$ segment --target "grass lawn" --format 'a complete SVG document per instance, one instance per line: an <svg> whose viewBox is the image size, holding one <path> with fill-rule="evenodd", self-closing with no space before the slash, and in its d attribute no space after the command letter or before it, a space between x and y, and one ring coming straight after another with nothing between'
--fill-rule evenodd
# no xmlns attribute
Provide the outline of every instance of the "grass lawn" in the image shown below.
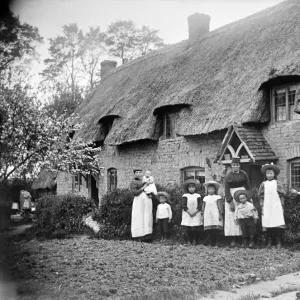
<svg viewBox="0 0 300 300"><path fill-rule="evenodd" d="M15 280L18 299L73 299L136 299L140 300L161 299L200 299L199 296L217 289L230 290L234 285L241 285L259 278L263 280L271 279L278 275L300 270L300 252L292 251L285 249L278 250L272 249L210 248L201 245L194 247L141 243L129 241L111 241L92 239L85 236L79 236L71 239L39 241L35 239L28 241L11 241L8 245L6 251L6 260L1 262L7 266L7 271Z"/></svg>

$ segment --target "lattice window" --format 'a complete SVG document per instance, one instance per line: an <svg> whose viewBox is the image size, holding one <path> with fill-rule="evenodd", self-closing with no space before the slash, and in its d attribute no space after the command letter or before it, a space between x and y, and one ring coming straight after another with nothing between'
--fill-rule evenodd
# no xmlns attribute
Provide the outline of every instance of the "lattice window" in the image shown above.
<svg viewBox="0 0 300 300"><path fill-rule="evenodd" d="M300 159L295 159L297 160L291 161L290 166L290 179L291 187L294 188L299 189L300 187Z"/></svg>
<svg viewBox="0 0 300 300"><path fill-rule="evenodd" d="M276 122L300 119L300 115L294 112L295 108L295 98L296 94L297 86L293 85L295 86L283 86L278 88L274 88L273 91L273 98L272 102L273 108L272 110L274 115L273 116L273 120Z"/></svg>
<svg viewBox="0 0 300 300"><path fill-rule="evenodd" d="M168 139L177 137L176 136L176 120L177 114L175 113L164 113L162 116L162 132L163 139Z"/></svg>
<svg viewBox="0 0 300 300"><path fill-rule="evenodd" d="M201 184L205 183L205 170L204 168L196 167L190 167L182 170L182 180L185 181L189 179L195 179L199 180Z"/></svg>
<svg viewBox="0 0 300 300"><path fill-rule="evenodd" d="M117 187L117 169L113 168L108 170L108 191L110 191L110 192L116 189Z"/></svg>
<svg viewBox="0 0 300 300"><path fill-rule="evenodd" d="M283 121L287 119L286 116L286 90L284 89L276 89L274 93L275 111L275 121Z"/></svg>

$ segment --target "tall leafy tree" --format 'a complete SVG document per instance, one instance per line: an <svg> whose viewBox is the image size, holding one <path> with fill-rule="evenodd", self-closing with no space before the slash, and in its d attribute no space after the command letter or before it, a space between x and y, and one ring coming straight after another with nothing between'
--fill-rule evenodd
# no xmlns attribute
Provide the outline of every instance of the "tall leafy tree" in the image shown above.
<svg viewBox="0 0 300 300"><path fill-rule="evenodd" d="M106 49L105 48L105 34L101 32L99 27L94 28L90 27L88 32L83 35L83 41L82 45L83 49L83 54L81 57L81 61L83 68L88 80L87 87L89 91L93 89L100 81L100 64L101 58L105 53Z"/></svg>
<svg viewBox="0 0 300 300"><path fill-rule="evenodd" d="M13 74L3 87L1 83L0 106L1 115L0 134L0 180L6 180L12 176L16 177L25 175L29 177L37 174L40 167L45 166L51 169L66 171L71 173L84 172L89 172L86 162L94 166L93 172L97 172L99 168L99 162L96 154L99 149L95 149L80 140L67 138L72 132L72 135L82 128L83 124L77 123L75 126L75 121L63 114L59 115L54 112L50 114L37 99L36 95L30 90L30 86L24 84L24 76L16 78Z"/></svg>
<svg viewBox="0 0 300 300"><path fill-rule="evenodd" d="M26 55L32 55L36 54L35 49L36 45L42 42L42 38L39 33L38 29L26 23L21 23L18 17L17 17L9 10L8 13L0 18L0 74L2 78L3 72L12 64L18 59L20 59Z"/></svg>
<svg viewBox="0 0 300 300"><path fill-rule="evenodd" d="M50 43L49 52L51 57L44 61L46 67L43 71L42 74L47 81L59 82L64 84L69 89L70 93L71 100L76 104L76 90L78 89L80 77L82 76L79 62L83 52L82 44L83 36L82 32L75 23L70 24L63 26L63 35L52 38L49 39Z"/></svg>
<svg viewBox="0 0 300 300"><path fill-rule="evenodd" d="M158 35L158 30L153 30L146 26L144 26L140 29L136 27L132 21L123 21L119 20L109 25L106 33L107 35L106 43L109 48L109 53L114 56L120 58L123 64L135 58L145 54L152 50L157 49L164 46L164 42Z"/></svg>

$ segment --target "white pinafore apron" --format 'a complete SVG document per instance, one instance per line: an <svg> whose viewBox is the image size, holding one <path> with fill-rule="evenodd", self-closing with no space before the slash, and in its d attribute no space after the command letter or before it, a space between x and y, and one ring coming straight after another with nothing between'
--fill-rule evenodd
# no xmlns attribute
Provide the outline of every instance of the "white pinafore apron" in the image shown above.
<svg viewBox="0 0 300 300"><path fill-rule="evenodd" d="M201 218L201 213L199 210L197 213L193 218L185 211L182 211L182 220L181 225L186 226L199 226L203 224ZM197 211L198 201L197 203L197 198L201 197L199 194L195 193L193 194L184 194L183 197L187 197L187 205L189 212L194 213Z"/></svg>
<svg viewBox="0 0 300 300"><path fill-rule="evenodd" d="M236 212L230 210L230 202L229 204L226 200L225 203L225 214L224 231L224 235L227 236L241 236L242 234L241 228L239 223L235 221L234 217L234 213ZM236 190L245 190L245 188L243 187L238 187L236 188L232 188L231 187L230 192L233 198L233 202L236 208L238 203L235 200L233 196Z"/></svg>
<svg viewBox="0 0 300 300"><path fill-rule="evenodd" d="M220 221L219 218L219 210L217 205L217 201L222 198L221 197L217 195L209 195L205 197L203 201L205 201L204 220L204 230L208 227L207 229L210 229L210 227L223 227L223 220Z"/></svg>
<svg viewBox="0 0 300 300"><path fill-rule="evenodd" d="M270 180L264 182L264 201L262 221L262 227L267 228L277 227L286 225L285 224L283 210L280 198L277 191L277 181L275 180L268 181Z"/></svg>
<svg viewBox="0 0 300 300"><path fill-rule="evenodd" d="M143 237L149 234L152 234L153 228L152 202L152 199L148 197L145 193L146 192L142 192L141 194L135 197L134 197L132 209L131 228L132 237L135 238L139 237Z"/></svg>

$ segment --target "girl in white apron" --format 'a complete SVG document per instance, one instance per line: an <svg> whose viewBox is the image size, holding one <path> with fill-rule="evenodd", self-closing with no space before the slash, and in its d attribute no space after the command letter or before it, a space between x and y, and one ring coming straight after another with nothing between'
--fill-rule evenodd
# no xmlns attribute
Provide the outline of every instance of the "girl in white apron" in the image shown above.
<svg viewBox="0 0 300 300"><path fill-rule="evenodd" d="M277 177L280 172L279 168L272 163L263 165L261 171L265 176L265 180L260 186L258 194L260 198L260 202L262 214L262 223L263 231L267 232L268 247L271 247L275 237L277 244L277 248L281 248L281 243L282 233L285 227L285 223L283 209L285 197L285 193L281 184L277 181Z"/></svg>
<svg viewBox="0 0 300 300"><path fill-rule="evenodd" d="M183 184L183 188L185 192L183 196L183 203L182 220L181 224L187 233L188 239L188 245L196 245L197 241L197 234L201 229L202 222L201 215L201 198L200 194L196 193L195 194L196 188L200 183L199 181L192 179L188 179Z"/></svg>
<svg viewBox="0 0 300 300"><path fill-rule="evenodd" d="M202 205L202 211L204 218L203 224L204 226L204 230L206 233L207 241L206 245L211 246L213 241L215 244L215 246L218 246L218 240L219 234L223 229L223 204L222 197L217 194L220 184L214 181L210 181L204 184L207 189L207 196L204 197Z"/></svg>

